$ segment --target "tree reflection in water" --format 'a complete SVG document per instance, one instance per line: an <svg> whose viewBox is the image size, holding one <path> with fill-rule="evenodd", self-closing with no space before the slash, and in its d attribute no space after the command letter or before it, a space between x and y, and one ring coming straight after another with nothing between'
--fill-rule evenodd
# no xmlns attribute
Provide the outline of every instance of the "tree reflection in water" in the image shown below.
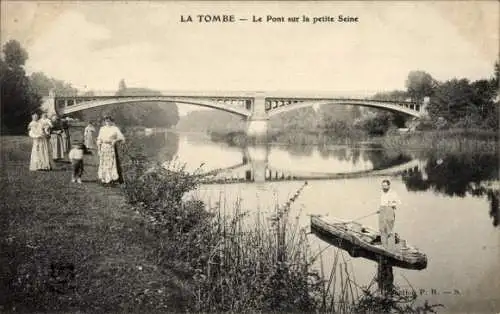
<svg viewBox="0 0 500 314"><path fill-rule="evenodd" d="M139 141L141 145L144 154L149 157L152 157L158 160L165 161L170 161L177 154L179 147L179 135L173 132L160 132L145 136L141 136Z"/></svg>
<svg viewBox="0 0 500 314"><path fill-rule="evenodd" d="M406 186L409 191L421 191L432 190L449 196L464 197L468 194L478 197L487 197L490 203L490 216L492 217L494 227L500 224L500 217L499 198L500 190L498 186L499 178L498 156L495 154L463 154L447 155L441 158L433 157L429 158L423 172L420 170L409 172L403 175L403 180Z"/></svg>

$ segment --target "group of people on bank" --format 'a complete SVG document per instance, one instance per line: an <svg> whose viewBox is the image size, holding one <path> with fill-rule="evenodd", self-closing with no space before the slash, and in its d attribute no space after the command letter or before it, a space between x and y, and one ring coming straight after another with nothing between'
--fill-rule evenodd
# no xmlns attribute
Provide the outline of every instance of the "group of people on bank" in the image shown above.
<svg viewBox="0 0 500 314"><path fill-rule="evenodd" d="M71 142L68 122L53 115L50 120L45 114L32 113L32 120L28 126L28 134L33 142L29 171L49 171L55 169L55 164L63 159L67 156L72 165L72 175L71 182L82 183L81 179L84 169L84 155L88 153L91 154L95 152L99 158L97 176L100 181L105 184L116 183L123 183L123 178L117 148L117 144L126 140L120 129L114 123L110 116L103 117L103 124L99 130L97 137L95 135L97 130L90 122L84 130L83 141L75 141Z"/></svg>

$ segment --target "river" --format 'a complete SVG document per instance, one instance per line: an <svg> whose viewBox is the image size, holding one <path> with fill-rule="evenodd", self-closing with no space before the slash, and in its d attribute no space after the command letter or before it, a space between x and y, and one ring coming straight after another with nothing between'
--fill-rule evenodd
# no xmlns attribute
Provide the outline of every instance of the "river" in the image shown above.
<svg viewBox="0 0 500 314"><path fill-rule="evenodd" d="M321 214L348 220L366 215L377 210L380 197L380 183L382 178L390 178L392 187L403 201L396 215L395 231L410 244L418 248L428 256L428 267L422 271L394 268L394 283L404 289L414 288L423 300L446 305L438 312L487 312L498 313L500 309L500 242L498 193L480 187L483 182L498 181L498 156L485 154L457 156L443 154L437 157L423 158L421 152L399 153L385 151L373 145L361 144L351 147L341 146L319 147L305 146L300 147L270 146L240 148L210 141L206 136L168 132L150 135L143 139L149 156L164 161L175 159L193 171L203 164L201 170L228 169L217 176L221 183L203 185L191 194L212 205L220 201L228 211L239 200L242 209L251 213L270 214L276 204L283 204L306 180L308 184L291 209L291 215L296 218L300 226L308 228L310 214ZM376 263L351 256L341 252L358 285L369 285L376 273ZM325 269L331 268L337 250L310 234L309 239L314 251L322 251L322 258ZM360 220L365 225L377 228L377 216L373 215Z"/></svg>

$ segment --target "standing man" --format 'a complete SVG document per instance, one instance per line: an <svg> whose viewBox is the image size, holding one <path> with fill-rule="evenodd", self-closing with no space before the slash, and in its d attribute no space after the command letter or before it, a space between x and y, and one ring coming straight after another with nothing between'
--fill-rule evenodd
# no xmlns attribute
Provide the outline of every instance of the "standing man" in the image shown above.
<svg viewBox="0 0 500 314"><path fill-rule="evenodd" d="M390 190L390 182L387 178L382 181L382 190L379 214L379 228L383 247L391 251L395 251L395 238L393 230L394 229L395 215L396 206L401 204L398 195L394 191Z"/></svg>

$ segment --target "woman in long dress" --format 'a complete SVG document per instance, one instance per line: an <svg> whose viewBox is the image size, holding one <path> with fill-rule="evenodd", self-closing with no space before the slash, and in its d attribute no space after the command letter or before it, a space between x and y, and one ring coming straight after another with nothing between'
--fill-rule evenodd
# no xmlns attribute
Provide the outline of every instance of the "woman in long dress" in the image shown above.
<svg viewBox="0 0 500 314"><path fill-rule="evenodd" d="M84 145L89 149L94 149L96 148L95 141L95 136L96 130L92 123L90 121L89 123L85 129L84 132Z"/></svg>
<svg viewBox="0 0 500 314"><path fill-rule="evenodd" d="M97 144L99 159L98 177L101 182L105 184L112 183L123 183L123 178L117 148L117 143L126 141L119 128L113 124L111 117L108 116L104 118L104 125L100 128L97 140Z"/></svg>
<svg viewBox="0 0 500 314"><path fill-rule="evenodd" d="M64 153L68 153L70 151L71 147L71 142L69 128L69 124L67 120L65 119L61 120L59 121L61 121L62 137L63 143Z"/></svg>
<svg viewBox="0 0 500 314"><path fill-rule="evenodd" d="M39 117L37 113L33 113L32 117L32 121L28 124L28 135L32 138L33 142L31 155L29 169L30 171L45 170L51 170L52 168L50 155L49 151L48 130L45 126L44 122L39 120Z"/></svg>
<svg viewBox="0 0 500 314"><path fill-rule="evenodd" d="M62 134L64 133L61 122L55 115L51 118L52 126L50 132L50 141L52 152L52 160L58 160L63 159L66 151L66 149Z"/></svg>

